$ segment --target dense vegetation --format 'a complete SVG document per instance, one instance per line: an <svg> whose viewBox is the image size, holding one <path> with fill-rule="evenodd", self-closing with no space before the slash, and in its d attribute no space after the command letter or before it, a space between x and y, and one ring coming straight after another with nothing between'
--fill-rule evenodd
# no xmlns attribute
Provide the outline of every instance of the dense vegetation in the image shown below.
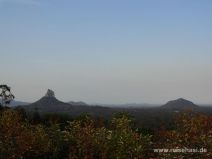
<svg viewBox="0 0 212 159"><path fill-rule="evenodd" d="M212 117L206 115L195 113L190 111L177 114L175 117L175 123L170 127L165 126L158 129L151 133L147 133L141 129L136 129L136 121L129 115L125 113L118 113L109 121L107 121L102 118L93 118L88 115L82 115L73 119L68 116L53 114L48 114L41 116L38 112L34 112L31 116L28 116L23 109L16 109L2 108L0 115L0 158L3 159L20 159L36 158L43 159L95 159L128 159L165 158L181 158L185 157L190 158L212 158L211 148L212 150ZM175 148L206 148L208 152L200 153L164 153L154 152L154 149L159 149L162 148L166 148L170 149Z"/></svg>

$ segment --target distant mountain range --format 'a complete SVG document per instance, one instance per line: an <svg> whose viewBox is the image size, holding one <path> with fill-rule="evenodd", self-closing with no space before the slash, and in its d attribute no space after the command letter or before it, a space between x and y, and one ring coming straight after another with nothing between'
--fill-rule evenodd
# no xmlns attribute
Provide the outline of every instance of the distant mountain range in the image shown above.
<svg viewBox="0 0 212 159"><path fill-rule="evenodd" d="M27 105L31 103L19 101L13 100L12 102L11 100L10 106L13 107L21 105Z"/></svg>
<svg viewBox="0 0 212 159"><path fill-rule="evenodd" d="M35 102L30 104L25 102L20 102L16 101L12 103L12 107L13 106L21 105L25 110L29 111L33 111L37 110L40 112L48 112L67 113L73 115L80 115L81 113L98 114L106 114L110 115L115 112L122 111L140 112L141 111L148 108L155 108L173 112L174 111L181 111L187 109L197 110L202 109L200 107L192 102L182 98L175 100L170 101L165 104L161 106L146 104L134 104L110 105L89 105L84 102L75 102L71 101L66 103L61 101L56 98L54 93L52 90L48 90L47 92L42 98Z"/></svg>
<svg viewBox="0 0 212 159"><path fill-rule="evenodd" d="M89 105L84 102L81 101L77 102L71 101L67 103L70 103L68 104L75 105L79 105L83 106L84 104L84 106Z"/></svg>
<svg viewBox="0 0 212 159"><path fill-rule="evenodd" d="M170 124L170 121L172 121L174 116L173 115L185 109L194 109L200 112L207 114L212 115L212 107L206 107L202 106L200 107L189 101L181 98L176 100L170 101L165 104L161 106L147 106L146 104L142 106L135 104L117 105L112 107L112 105L108 106L104 105L98 106L100 105L90 105L83 102L68 102L66 103L61 101L56 98L54 92L49 89L46 94L36 102L26 105L15 107L15 109L24 108L28 115L32 114L33 112L38 111L42 115L49 114L68 115L74 118L84 114L88 114L95 118L103 118L109 121L113 115L122 112L126 112L136 120L136 124L141 125L149 129L153 127L159 127L158 123L163 122L168 125Z"/></svg>
<svg viewBox="0 0 212 159"><path fill-rule="evenodd" d="M134 108L149 107L153 107L160 106L155 104L141 103L127 103L125 104L98 104L96 105L100 105L108 107L124 108Z"/></svg>

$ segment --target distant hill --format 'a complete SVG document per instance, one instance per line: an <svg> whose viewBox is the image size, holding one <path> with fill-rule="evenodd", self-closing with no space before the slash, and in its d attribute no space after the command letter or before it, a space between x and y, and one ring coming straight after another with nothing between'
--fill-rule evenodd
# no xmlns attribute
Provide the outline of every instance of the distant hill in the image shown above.
<svg viewBox="0 0 212 159"><path fill-rule="evenodd" d="M141 103L127 103L125 104L98 104L101 105L108 107L121 108L147 108L160 106L155 104Z"/></svg>
<svg viewBox="0 0 212 159"><path fill-rule="evenodd" d="M21 105L27 105L31 103L19 101L14 100L10 102L12 103L9 104L9 106L13 107Z"/></svg>
<svg viewBox="0 0 212 159"><path fill-rule="evenodd" d="M85 106L89 104L85 104L87 103L81 101L77 102L73 101L69 101L71 102L68 102L68 104L75 105L79 105L83 106L84 105Z"/></svg>
<svg viewBox="0 0 212 159"><path fill-rule="evenodd" d="M192 102L182 98L178 98L180 99L170 101L166 103L167 104L161 106L161 108L166 109L168 109L178 111L187 109L191 109L194 110L199 108L199 106L198 106Z"/></svg>

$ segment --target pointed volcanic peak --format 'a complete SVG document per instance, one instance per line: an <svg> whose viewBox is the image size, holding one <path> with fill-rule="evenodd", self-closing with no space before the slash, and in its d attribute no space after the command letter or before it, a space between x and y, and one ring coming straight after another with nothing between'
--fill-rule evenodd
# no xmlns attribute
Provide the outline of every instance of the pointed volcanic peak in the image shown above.
<svg viewBox="0 0 212 159"><path fill-rule="evenodd" d="M35 109L35 108L42 111L48 111L52 112L53 110L53 112L58 111L65 111L69 109L71 109L69 108L73 106L69 104L61 101L56 98L55 95L54 91L53 91L49 89L48 89L46 93L42 98L35 102L24 107L30 109Z"/></svg>
<svg viewBox="0 0 212 159"><path fill-rule="evenodd" d="M55 98L55 94L54 91L53 91L49 89L48 88L46 95L45 93L45 97Z"/></svg>
<svg viewBox="0 0 212 159"><path fill-rule="evenodd" d="M192 109L193 110L198 108L198 106L192 102L182 98L178 98L180 99L170 101L166 103L167 104L161 106L161 108L168 109L176 111L184 110L188 109Z"/></svg>

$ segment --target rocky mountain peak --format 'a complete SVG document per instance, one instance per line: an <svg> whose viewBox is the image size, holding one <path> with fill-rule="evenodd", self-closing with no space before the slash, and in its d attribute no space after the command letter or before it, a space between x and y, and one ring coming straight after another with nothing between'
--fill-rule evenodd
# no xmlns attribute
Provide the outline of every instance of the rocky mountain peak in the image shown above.
<svg viewBox="0 0 212 159"><path fill-rule="evenodd" d="M46 95L45 93L45 97L51 97L55 98L55 94L54 91L53 91L49 89L48 88Z"/></svg>

